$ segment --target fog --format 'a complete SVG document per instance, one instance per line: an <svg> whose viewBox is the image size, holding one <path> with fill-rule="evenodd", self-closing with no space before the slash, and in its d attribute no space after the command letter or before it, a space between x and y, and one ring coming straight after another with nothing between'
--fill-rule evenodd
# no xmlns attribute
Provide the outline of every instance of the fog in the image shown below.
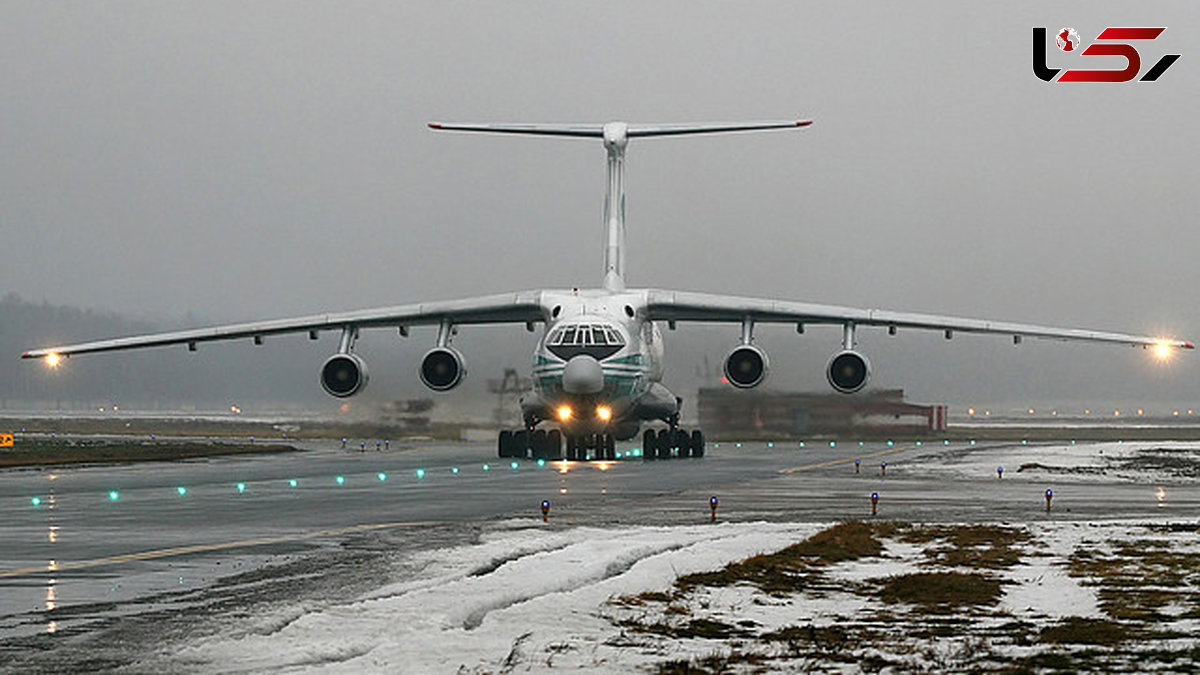
<svg viewBox="0 0 1200 675"><path fill-rule="evenodd" d="M426 121L668 122L812 118L813 126L790 132L633 140L628 152L629 285L664 287L1200 339L1197 130L1200 7L1193 3L886 3L730 2L478 3L426 2L0 3L0 293L168 324L252 320L545 287L596 286L600 282L604 151L592 141L434 133ZM862 346L875 364L874 386L903 387L918 399L943 402L1144 402L1200 407L1200 356L1180 353L1165 367L1140 350L968 336L863 331ZM1156 83L1064 84L1043 82L1031 72L1031 29L1074 27L1087 44L1106 26L1167 26L1160 39L1138 43L1145 71L1164 53L1183 55ZM775 388L822 389L824 362L837 346L836 330L763 329ZM421 395L414 362L434 338L424 331L402 344L394 334L363 339L375 386L386 396ZM668 386L698 387L697 363L707 355L715 368L736 338L734 328L681 326L669 336ZM521 329L465 329L461 339L477 383L527 361L533 339ZM317 390L315 370L332 347L323 343L281 375L280 398L298 386ZM1122 59L1064 53L1049 46L1050 67L1121 68Z"/></svg>

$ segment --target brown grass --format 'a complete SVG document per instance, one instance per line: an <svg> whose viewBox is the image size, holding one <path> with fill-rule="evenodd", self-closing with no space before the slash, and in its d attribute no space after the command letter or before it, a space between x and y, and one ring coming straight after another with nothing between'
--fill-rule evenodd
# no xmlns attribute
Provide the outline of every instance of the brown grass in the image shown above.
<svg viewBox="0 0 1200 675"><path fill-rule="evenodd" d="M1123 624L1109 620L1078 617L1070 617L1055 625L1042 630L1039 637L1039 642L1058 644L1114 645L1135 637L1131 629Z"/></svg>
<svg viewBox="0 0 1200 675"><path fill-rule="evenodd" d="M754 556L728 565L720 570L681 576L676 581L676 586L684 591L699 586L726 586L744 583L755 585L769 593L784 593L802 590L816 577L815 568L833 563L879 555L884 547L876 535L876 529L890 533L895 526L888 524L871 525L860 521L848 521L819 532L808 539L773 553Z"/></svg>
<svg viewBox="0 0 1200 675"><path fill-rule="evenodd" d="M900 539L910 543L922 543L939 542L928 551L929 562L936 565L951 567L966 567L980 569L1003 569L1011 567L1020 562L1022 552L1018 545L1028 543L1031 539L1030 533L1022 529L993 525L959 525L949 526L914 527L901 532Z"/></svg>
<svg viewBox="0 0 1200 675"><path fill-rule="evenodd" d="M942 572L923 572L894 576L884 579L878 593L879 597L886 602L918 605L928 610L941 609L951 609L967 606L996 604L1000 598L1002 581L984 574L946 571Z"/></svg>

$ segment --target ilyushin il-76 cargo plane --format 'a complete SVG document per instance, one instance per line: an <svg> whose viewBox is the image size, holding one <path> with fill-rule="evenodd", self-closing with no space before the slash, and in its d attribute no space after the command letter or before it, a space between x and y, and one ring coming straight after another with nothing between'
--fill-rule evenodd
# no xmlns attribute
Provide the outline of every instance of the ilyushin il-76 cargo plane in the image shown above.
<svg viewBox="0 0 1200 675"><path fill-rule="evenodd" d="M1162 358L1175 348L1192 349L1192 343L1164 338L690 292L626 287L624 158L628 142L634 138L802 128L812 122L795 120L747 123L646 125L612 122L605 124L429 124L434 130L590 138L601 139L607 155L607 192L604 204L604 275L599 289L540 290L249 323L99 341L28 351L23 358L43 358L52 365L70 355L180 344L194 351L201 342L249 338L261 345L265 336L306 332L314 341L323 330L340 333L337 351L320 366L320 384L332 397L349 397L361 392L368 382L367 366L353 350L361 329L389 327L407 337L412 326L437 326L436 343L421 359L418 374L425 385L438 392L450 391L462 381L466 371L464 356L451 344L458 326L477 324L524 324L531 333L542 324L532 366L533 388L521 398L522 426L498 433L499 456L575 460L612 459L616 440L630 440L649 422L664 421L668 428L644 430L642 455L649 460L704 455L703 432L679 429L681 400L662 384L664 345L660 325L674 327L677 322L720 322L737 327L736 343L724 360L724 376L736 388L756 388L768 374L768 356L754 341L755 326L762 323L791 324L801 333L807 325L829 324L841 327L840 347L829 361L826 373L831 388L848 395L863 389L871 372L867 357L855 350L857 329L864 326L882 327L892 333L901 328L940 330L948 340L957 332L1000 334L1018 343L1025 337L1124 344L1151 349Z"/></svg>

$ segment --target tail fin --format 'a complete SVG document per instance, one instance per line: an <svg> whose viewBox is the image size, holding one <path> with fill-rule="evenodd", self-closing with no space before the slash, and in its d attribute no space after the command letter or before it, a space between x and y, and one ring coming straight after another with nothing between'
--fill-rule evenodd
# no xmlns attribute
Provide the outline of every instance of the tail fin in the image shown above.
<svg viewBox="0 0 1200 675"><path fill-rule="evenodd" d="M811 119L737 123L669 124L632 125L620 122L611 122L603 125L593 124L481 124L429 123L430 129L475 132L573 137L603 138L608 160L608 188L604 206L605 236L605 265L604 288L615 292L624 290L625 242L624 152L629 138L717 133L805 127L811 123Z"/></svg>

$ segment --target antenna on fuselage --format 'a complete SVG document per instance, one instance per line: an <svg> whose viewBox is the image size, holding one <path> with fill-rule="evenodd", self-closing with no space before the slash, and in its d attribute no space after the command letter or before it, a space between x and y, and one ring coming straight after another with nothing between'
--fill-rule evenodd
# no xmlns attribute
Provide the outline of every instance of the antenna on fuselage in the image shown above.
<svg viewBox="0 0 1200 675"><path fill-rule="evenodd" d="M811 124L811 119L737 123L669 124L629 124L622 122L610 122L602 125L590 124L467 124L430 122L429 127L436 130L574 137L602 137L607 156L607 189L604 206L605 242L603 288L614 293L625 290L625 227L624 156L629 138L641 137L704 134L804 127Z"/></svg>

